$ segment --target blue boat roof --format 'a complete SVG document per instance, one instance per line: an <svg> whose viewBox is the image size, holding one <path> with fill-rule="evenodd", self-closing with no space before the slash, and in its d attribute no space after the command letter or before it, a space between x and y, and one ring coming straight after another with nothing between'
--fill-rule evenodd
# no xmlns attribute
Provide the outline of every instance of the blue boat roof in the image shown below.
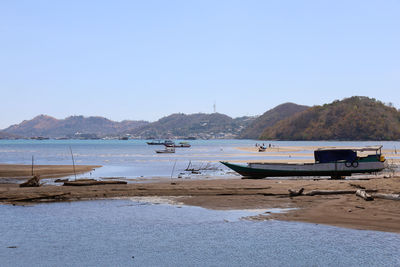
<svg viewBox="0 0 400 267"><path fill-rule="evenodd" d="M319 148L315 151L324 151L333 150L331 151L338 150L345 150L358 151L362 152L363 151L376 151L381 149L382 147L382 145L378 146L374 146L356 147L331 147Z"/></svg>

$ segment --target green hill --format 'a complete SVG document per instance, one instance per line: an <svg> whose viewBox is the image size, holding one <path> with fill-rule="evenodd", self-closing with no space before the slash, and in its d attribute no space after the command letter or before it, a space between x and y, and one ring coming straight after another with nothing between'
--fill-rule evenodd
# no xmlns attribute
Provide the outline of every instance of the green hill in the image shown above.
<svg viewBox="0 0 400 267"><path fill-rule="evenodd" d="M284 120L277 123L273 126L265 129L260 138L265 139L292 140L400 140L400 112L394 108L386 105L379 101L365 97L356 96L320 106L315 106Z"/></svg>
<svg viewBox="0 0 400 267"><path fill-rule="evenodd" d="M279 105L274 108L269 110L260 116L256 119L246 128L240 133L240 138L247 139L258 139L265 129L272 126L278 122L291 116L295 114L303 111L309 108L308 106L299 105L292 103L285 103L280 105Z"/></svg>

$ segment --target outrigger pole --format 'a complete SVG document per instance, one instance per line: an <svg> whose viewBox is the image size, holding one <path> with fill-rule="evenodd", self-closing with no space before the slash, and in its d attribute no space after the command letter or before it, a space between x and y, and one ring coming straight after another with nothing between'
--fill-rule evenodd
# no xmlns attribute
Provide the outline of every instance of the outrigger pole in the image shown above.
<svg viewBox="0 0 400 267"><path fill-rule="evenodd" d="M76 182L76 173L74 159L71 146L69 147L70 149L71 154L73 165L73 167L75 179Z"/></svg>

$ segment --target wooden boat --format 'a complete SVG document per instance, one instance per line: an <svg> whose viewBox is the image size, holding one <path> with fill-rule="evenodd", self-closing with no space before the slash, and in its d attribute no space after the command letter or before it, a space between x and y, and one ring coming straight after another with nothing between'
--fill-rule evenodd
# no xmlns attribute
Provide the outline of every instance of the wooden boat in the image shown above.
<svg viewBox="0 0 400 267"><path fill-rule="evenodd" d="M374 173L382 171L388 165L381 151L382 146L375 146L373 147L351 148L320 148L314 152L315 163L309 163L248 163L247 166L225 162L221 163L245 177L254 178L277 177L304 176L329 176L335 179L341 178L344 176L350 176L356 173Z"/></svg>
<svg viewBox="0 0 400 267"><path fill-rule="evenodd" d="M166 145L164 146L170 145L174 145L174 142L170 140L169 141L168 139L163 141L159 140L154 140L149 142L145 142L149 145Z"/></svg>
<svg viewBox="0 0 400 267"><path fill-rule="evenodd" d="M165 143L160 140L152 140L154 141L146 142L148 145L165 145L163 144Z"/></svg>
<svg viewBox="0 0 400 267"><path fill-rule="evenodd" d="M156 153L175 153L175 148L165 148L167 149L159 150L155 150Z"/></svg>
<svg viewBox="0 0 400 267"><path fill-rule="evenodd" d="M186 142L181 142L178 144L173 143L171 144L172 143L167 144L163 144L167 147L176 147L174 148L178 147L182 147L187 148L192 146L188 143Z"/></svg>

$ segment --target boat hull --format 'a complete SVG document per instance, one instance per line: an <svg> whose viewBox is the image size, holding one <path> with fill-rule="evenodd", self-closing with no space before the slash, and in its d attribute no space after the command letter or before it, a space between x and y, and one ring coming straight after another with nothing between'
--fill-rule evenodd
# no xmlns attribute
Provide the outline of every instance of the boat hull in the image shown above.
<svg viewBox="0 0 400 267"><path fill-rule="evenodd" d="M179 145L173 144L165 144L166 147L179 148L188 148L192 146L189 144L177 144Z"/></svg>
<svg viewBox="0 0 400 267"><path fill-rule="evenodd" d="M159 153L175 153L175 149L167 149L163 150L157 150L154 152Z"/></svg>
<svg viewBox="0 0 400 267"><path fill-rule="evenodd" d="M348 163L344 162L328 163L291 164L263 163L251 163L247 166L239 165L226 162L220 162L224 165L245 177L254 178L279 177L291 177L296 176L300 177L305 176L328 176L337 178L344 176L350 176L355 173L373 173L381 171L386 167L386 162L380 162L366 162Z"/></svg>
<svg viewBox="0 0 400 267"><path fill-rule="evenodd" d="M164 145L164 142L145 142L149 145Z"/></svg>

